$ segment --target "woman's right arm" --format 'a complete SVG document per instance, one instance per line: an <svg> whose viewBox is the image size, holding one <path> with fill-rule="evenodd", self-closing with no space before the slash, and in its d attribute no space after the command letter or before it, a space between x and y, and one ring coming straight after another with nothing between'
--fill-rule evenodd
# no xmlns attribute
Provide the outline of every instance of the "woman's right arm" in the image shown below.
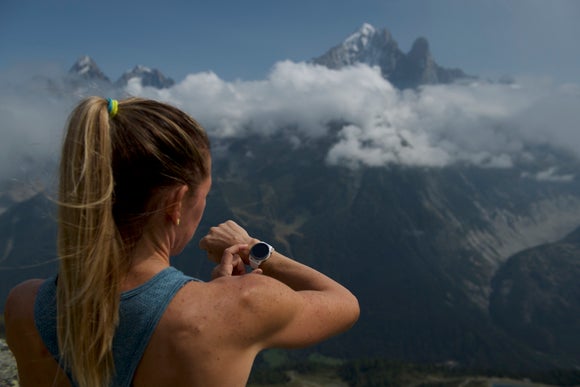
<svg viewBox="0 0 580 387"><path fill-rule="evenodd" d="M273 296L266 302L291 305L293 310L289 312L284 310L284 305L277 306L288 319L282 322L278 330L267 339L268 346L299 347L311 345L347 330L357 321L360 312L358 301L352 293L340 284L321 273L307 266L293 260L278 253L274 252L272 256L260 266L264 276L272 278L282 283L292 290Z"/></svg>
<svg viewBox="0 0 580 387"><path fill-rule="evenodd" d="M355 323L359 315L359 306L356 297L347 289L325 275L305 265L291 259L277 252L273 252L271 257L260 265L261 275L251 274L239 279L244 285L237 284L238 294L247 310L251 311L250 318L256 326L262 328L255 331L257 340L264 344L264 347L301 347L313 344L346 330ZM200 247L208 252L210 258L224 255L225 248L238 243L248 244L250 247L258 241L249 236L247 232L233 221L229 221L216 227L212 227L209 232L200 242ZM241 258L248 264L247 250L240 250Z"/></svg>

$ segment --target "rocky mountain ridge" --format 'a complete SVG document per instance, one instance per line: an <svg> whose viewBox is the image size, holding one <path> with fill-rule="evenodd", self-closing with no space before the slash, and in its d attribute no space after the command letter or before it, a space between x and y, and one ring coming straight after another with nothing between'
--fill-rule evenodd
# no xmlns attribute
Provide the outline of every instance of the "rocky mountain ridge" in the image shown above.
<svg viewBox="0 0 580 387"><path fill-rule="evenodd" d="M94 82L99 83L103 86L123 88L133 79L137 79L144 87L148 86L160 89L171 87L175 83L174 80L164 75L158 69L152 69L142 65L137 65L132 69L125 72L118 80L113 83L101 70L94 60L90 57L86 55L80 57L71 67L67 75L68 81L74 83L79 82Z"/></svg>
<svg viewBox="0 0 580 387"><path fill-rule="evenodd" d="M365 22L358 30L349 36L340 44L330 49L325 53L311 60L311 63L322 65L332 69L338 69L360 63L379 67L384 78L388 80L396 87L401 89L410 88L431 84L444 84L476 78L465 73L460 69L452 69L443 67L437 64L431 52L427 38L423 37L417 38L408 53L404 53L399 47L397 42L386 28L379 30ZM106 87L125 87L131 79L138 79L143 86L148 86L160 89L168 88L175 84L174 80L164 75L158 70L139 65L125 72L117 81L113 82L102 72L94 60L86 55L80 57L70 69L68 75L69 81L76 82L80 79L85 82L94 82Z"/></svg>
<svg viewBox="0 0 580 387"><path fill-rule="evenodd" d="M421 85L432 84L445 84L463 80L474 79L474 77L466 74L461 70L444 68L436 63L431 53L428 40L424 37L417 38L408 53L404 53L387 29L378 30L366 22L359 30L349 36L340 44L332 48L322 55L312 60L313 63L323 65L332 69L338 69L360 63L379 67L384 78L388 80L399 89L415 88Z"/></svg>

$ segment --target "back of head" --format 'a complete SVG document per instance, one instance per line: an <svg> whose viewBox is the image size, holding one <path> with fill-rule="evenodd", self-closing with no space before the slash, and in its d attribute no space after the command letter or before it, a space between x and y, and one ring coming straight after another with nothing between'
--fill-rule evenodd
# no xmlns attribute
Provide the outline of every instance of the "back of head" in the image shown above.
<svg viewBox="0 0 580 387"><path fill-rule="evenodd" d="M60 264L57 298L59 347L66 366L70 369L79 385L106 385L114 373L111 347L118 316L120 278L126 269L132 248L142 235L145 224L156 208L157 198L169 187L186 184L193 193L210 174L209 140L202 127L191 117L177 108L151 100L132 98L113 103L98 97L91 97L82 101L70 115L62 151L59 194L59 234L58 245Z"/></svg>

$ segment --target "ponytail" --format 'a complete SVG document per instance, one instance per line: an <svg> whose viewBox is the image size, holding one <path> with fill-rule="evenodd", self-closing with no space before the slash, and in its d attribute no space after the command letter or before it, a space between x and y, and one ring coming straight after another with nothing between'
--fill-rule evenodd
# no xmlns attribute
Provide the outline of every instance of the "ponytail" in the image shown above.
<svg viewBox="0 0 580 387"><path fill-rule="evenodd" d="M158 209L160 201L154 199L164 188L186 184L193 193L210 174L209 140L203 128L191 117L177 108L154 101L135 98L112 102L98 97L90 97L80 103L70 115L62 151L60 171L58 253L61 260L57 285L57 334L62 367L71 372L76 384L82 387L108 386L114 376L113 339L119 319L120 292L121 282L128 270L135 245L140 239L151 214Z"/></svg>
<svg viewBox="0 0 580 387"><path fill-rule="evenodd" d="M58 252L61 259L57 287L57 334L63 366L71 370L76 383L80 386L107 386L114 373L114 363L111 349L115 330L118 322L118 313L120 298L119 287L122 269L121 264L122 242L112 214L114 183L112 164L112 151L109 118L106 101L93 97L82 102L71 115L63 147L60 175Z"/></svg>

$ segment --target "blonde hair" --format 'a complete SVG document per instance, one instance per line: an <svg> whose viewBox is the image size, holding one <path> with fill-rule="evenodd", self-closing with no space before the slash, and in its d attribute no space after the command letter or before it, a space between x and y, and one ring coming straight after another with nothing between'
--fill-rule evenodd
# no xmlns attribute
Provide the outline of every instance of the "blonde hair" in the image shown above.
<svg viewBox="0 0 580 387"><path fill-rule="evenodd" d="M70 115L63 145L60 170L58 251L60 259L59 275L57 285L57 333L62 365L70 370L78 386L107 386L115 374L112 350L113 339L119 317L120 281L127 270L132 249L141 236L154 204L152 198L164 188L186 183L194 193L209 173L209 140L200 125L188 115L171 106L153 101L135 98L119 101L118 112L113 119L109 117L106 99L92 96L82 101Z"/></svg>

